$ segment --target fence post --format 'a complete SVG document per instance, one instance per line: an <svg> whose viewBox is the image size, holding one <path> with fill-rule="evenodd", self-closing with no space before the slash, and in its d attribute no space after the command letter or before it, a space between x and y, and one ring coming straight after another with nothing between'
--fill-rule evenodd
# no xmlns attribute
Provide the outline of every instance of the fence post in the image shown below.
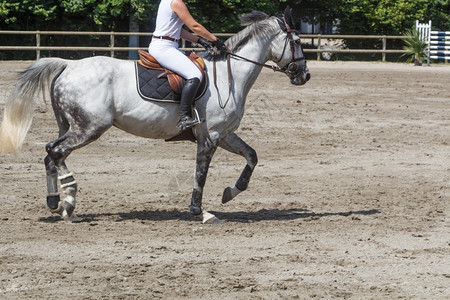
<svg viewBox="0 0 450 300"><path fill-rule="evenodd" d="M114 49L113 51L114 45L114 33L112 30L110 33L110 47L111 49L110 51L110 55L113 59L114 55Z"/></svg>
<svg viewBox="0 0 450 300"><path fill-rule="evenodd" d="M40 31L37 31L36 34L36 48L37 46L36 53L36 60L39 60L40 58Z"/></svg>
<svg viewBox="0 0 450 300"><path fill-rule="evenodd" d="M382 46L383 50L382 57L382 62L385 62L386 60L386 44L387 40L386 35L383 35L382 40Z"/></svg>
<svg viewBox="0 0 450 300"><path fill-rule="evenodd" d="M429 30L428 35L426 43L427 43L427 66L430 66L431 47L431 38L432 22L430 19L428 24Z"/></svg>
<svg viewBox="0 0 450 300"><path fill-rule="evenodd" d="M431 20L430 20L427 25L426 23L421 24L417 19L416 22L416 31L418 31L420 38L423 42L427 44L427 66L431 65L430 64L430 60L431 40Z"/></svg>
<svg viewBox="0 0 450 300"><path fill-rule="evenodd" d="M321 45L321 34L318 34L318 43L317 50L321 50L320 49ZM317 61L320 61L321 59L321 52L319 51L317 53Z"/></svg>

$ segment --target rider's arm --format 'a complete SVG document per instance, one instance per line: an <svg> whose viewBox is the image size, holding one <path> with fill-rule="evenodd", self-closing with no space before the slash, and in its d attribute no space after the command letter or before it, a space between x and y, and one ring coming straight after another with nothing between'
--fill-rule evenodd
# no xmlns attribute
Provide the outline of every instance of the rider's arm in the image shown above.
<svg viewBox="0 0 450 300"><path fill-rule="evenodd" d="M197 35L195 35L184 29L182 29L180 34L182 39L187 40L187 41L197 43L199 38Z"/></svg>
<svg viewBox="0 0 450 300"><path fill-rule="evenodd" d="M186 6L182 0L173 0L171 4L171 8L173 12L177 14L178 16L189 29L196 34L210 41L215 41L218 39L214 35L210 33L207 29L196 21L194 19L188 10ZM198 38L193 35L188 36L185 30L182 30L181 35L182 38L192 42L197 42Z"/></svg>

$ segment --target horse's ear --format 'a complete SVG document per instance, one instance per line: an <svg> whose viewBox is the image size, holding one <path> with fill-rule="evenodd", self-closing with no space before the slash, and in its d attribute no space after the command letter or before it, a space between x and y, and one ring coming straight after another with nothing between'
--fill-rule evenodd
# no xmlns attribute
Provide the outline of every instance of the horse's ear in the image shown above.
<svg viewBox="0 0 450 300"><path fill-rule="evenodd" d="M284 19L286 23L290 28L294 30L295 28L295 22L293 20L292 13L292 9L288 4L287 6L284 13Z"/></svg>
<svg viewBox="0 0 450 300"><path fill-rule="evenodd" d="M285 9L284 16L285 18L289 18L291 15L292 10L288 4Z"/></svg>

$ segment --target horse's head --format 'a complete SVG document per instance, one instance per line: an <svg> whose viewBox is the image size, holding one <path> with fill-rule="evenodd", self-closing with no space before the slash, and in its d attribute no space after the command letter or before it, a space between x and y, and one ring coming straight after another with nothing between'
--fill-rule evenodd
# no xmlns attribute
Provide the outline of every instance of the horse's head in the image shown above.
<svg viewBox="0 0 450 300"><path fill-rule="evenodd" d="M311 77L303 52L301 41L297 34L297 30L295 28L295 23L292 18L291 9L289 5L282 16L275 18L280 28L279 34L276 37L271 44L270 54L272 59L286 74L291 79L291 83L295 85L304 85Z"/></svg>

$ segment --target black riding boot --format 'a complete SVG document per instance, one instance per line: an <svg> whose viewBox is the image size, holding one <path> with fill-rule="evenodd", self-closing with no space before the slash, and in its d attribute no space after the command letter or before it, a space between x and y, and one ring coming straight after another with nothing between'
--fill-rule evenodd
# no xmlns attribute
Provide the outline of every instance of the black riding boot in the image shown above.
<svg viewBox="0 0 450 300"><path fill-rule="evenodd" d="M180 119L177 125L180 131L190 128L200 123L200 121L195 118L192 118L192 104L195 97L197 91L200 85L200 80L197 78L190 78L192 79L187 79L181 93L180 114Z"/></svg>

